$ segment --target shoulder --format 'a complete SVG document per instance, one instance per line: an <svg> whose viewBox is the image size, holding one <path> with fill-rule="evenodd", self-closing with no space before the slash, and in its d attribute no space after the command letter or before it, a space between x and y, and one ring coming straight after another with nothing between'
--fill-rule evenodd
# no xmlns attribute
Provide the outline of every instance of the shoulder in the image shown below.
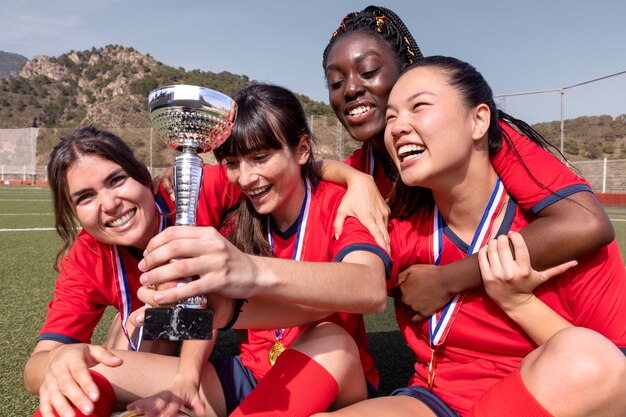
<svg viewBox="0 0 626 417"><path fill-rule="evenodd" d="M98 265L108 261L111 246L98 241L83 230L79 234L76 240L72 246L69 253L64 257L61 263L61 271L81 269L96 269Z"/></svg>

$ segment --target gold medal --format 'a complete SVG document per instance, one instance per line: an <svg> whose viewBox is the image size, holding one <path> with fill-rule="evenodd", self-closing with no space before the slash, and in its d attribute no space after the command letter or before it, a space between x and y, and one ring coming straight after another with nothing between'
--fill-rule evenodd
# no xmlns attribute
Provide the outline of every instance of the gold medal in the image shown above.
<svg viewBox="0 0 626 417"><path fill-rule="evenodd" d="M280 355L285 349L285 347L280 341L276 341L274 345L272 347L269 352L269 359L271 366L273 366Z"/></svg>
<svg viewBox="0 0 626 417"><path fill-rule="evenodd" d="M433 386L434 388L434 383L436 371L435 354L435 348L431 347L431 357L429 362L428 371L428 378L427 382L428 386L428 390L432 392Z"/></svg>

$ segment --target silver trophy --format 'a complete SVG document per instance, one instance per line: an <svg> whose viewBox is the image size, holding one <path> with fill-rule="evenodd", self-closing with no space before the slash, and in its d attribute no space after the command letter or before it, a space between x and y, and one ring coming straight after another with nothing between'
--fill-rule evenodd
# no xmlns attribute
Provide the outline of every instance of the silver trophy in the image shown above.
<svg viewBox="0 0 626 417"><path fill-rule="evenodd" d="M176 225L195 226L198 197L202 178L202 160L197 154L214 150L228 138L234 125L237 109L236 104L232 98L217 91L202 87L190 85L172 85L153 90L148 96L150 120L158 136L172 148L180 152L175 158L174 179L176 210ZM211 339L213 312L206 309L206 299L203 295L179 301L176 306L168 308L149 308L145 312L144 339L155 340Z"/></svg>

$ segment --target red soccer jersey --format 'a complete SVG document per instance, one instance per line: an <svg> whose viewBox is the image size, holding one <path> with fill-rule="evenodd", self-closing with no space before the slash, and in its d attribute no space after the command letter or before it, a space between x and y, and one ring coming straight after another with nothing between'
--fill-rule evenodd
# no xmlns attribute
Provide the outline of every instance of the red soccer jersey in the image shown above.
<svg viewBox="0 0 626 417"><path fill-rule="evenodd" d="M303 243L301 260L319 262L341 261L349 252L365 250L372 252L381 257L389 271L391 262L386 252L378 246L367 230L354 217L349 217L344 224L344 231L338 241L334 239L333 223L338 206L345 192L343 188L321 181L314 189ZM260 380L271 367L269 360L269 351L277 340L275 330L248 330L248 343L242 345L241 352L242 363L254 373L256 379ZM369 349L363 318L360 314L336 313L323 320L337 323L353 336L359 348L361 360L366 378L373 386L378 387L379 376ZM274 232L272 236L274 243L274 257L292 259L296 242L297 229L293 228L282 234ZM307 326L284 329L281 342L288 348Z"/></svg>
<svg viewBox="0 0 626 417"><path fill-rule="evenodd" d="M82 229L68 256L61 262L59 275L56 282L53 299L48 305L48 315L40 331L38 340L52 340L64 343L90 343L93 332L107 307L112 306L122 313L120 318L124 320L125 315L144 305L138 299L136 294L141 285L139 281L140 272L137 267L142 255L141 251L130 248L106 244L98 241ZM163 213L173 212L173 205L167 197L160 196L156 199ZM171 220L171 215L162 217L162 221ZM163 222L161 227L167 227Z"/></svg>
<svg viewBox="0 0 626 417"><path fill-rule="evenodd" d="M351 156L344 160L345 163L361 172L369 174L373 177L379 191L384 198L388 197L394 184L395 178L390 177L385 171L372 150L372 148L366 141L362 146L362 147L355 150Z"/></svg>
<svg viewBox="0 0 626 417"><path fill-rule="evenodd" d="M508 140L503 140L502 149L491 158L491 163L510 194L524 210L534 214L551 204L563 198L580 191L592 191L589 183L578 176L569 168L550 153L516 131L505 122L500 122L504 137L508 135L515 148L514 150ZM367 142L343 162L358 170L372 175L382 196L387 198L395 181L385 173L380 164L372 154L371 147Z"/></svg>
<svg viewBox="0 0 626 417"><path fill-rule="evenodd" d="M464 300L446 339L436 352L436 372L434 392L462 416L487 389L518 367L524 357L536 347L528 337L487 295L482 287L465 293ZM562 275L553 278L535 290L535 294L554 310L574 325L591 328L604 335L620 347L626 346L626 270L615 241L591 255L578 259L579 264ZM432 242L433 228L433 208L423 209L405 221L393 220L390 226L394 272L388 286L394 286L396 273L415 263L433 264ZM428 321L416 326L402 309L398 307L396 314L399 327L416 357L415 371L410 384L426 387L430 354ZM441 266L463 258L468 248L451 230L444 228ZM528 217L510 200L505 218L498 232L518 231L527 225Z"/></svg>
<svg viewBox="0 0 626 417"><path fill-rule="evenodd" d="M199 197L196 221L197 226L210 226L218 228L222 219L223 214L239 202L242 197L241 191L227 179L225 166L220 163L215 165L204 165L203 170L202 185Z"/></svg>

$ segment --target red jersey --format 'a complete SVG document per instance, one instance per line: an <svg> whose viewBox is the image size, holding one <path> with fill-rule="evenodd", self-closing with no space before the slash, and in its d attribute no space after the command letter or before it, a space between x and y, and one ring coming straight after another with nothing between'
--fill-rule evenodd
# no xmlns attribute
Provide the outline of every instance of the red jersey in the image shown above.
<svg viewBox="0 0 626 417"><path fill-rule="evenodd" d="M534 214L551 204L563 198L580 191L591 191L591 187L588 182L578 176L569 168L550 153L519 133L506 123L501 121L500 125L504 136L508 136L515 147L514 150L507 139L503 138L502 149L491 157L491 163L510 194L524 210ZM389 194L395 179L386 174L380 163L373 154L371 146L365 142L362 147L357 150L343 162L358 170L372 175L382 196L386 198Z"/></svg>
<svg viewBox="0 0 626 417"><path fill-rule="evenodd" d="M136 268L143 255L140 249L106 244L98 241L82 229L69 252L61 262L59 275L56 282L53 299L48 305L48 313L37 340L51 340L63 343L90 343L93 332L107 307L112 306L118 310L123 325L125 318L131 312L144 305L137 297L137 291L141 286L139 279L141 272ZM156 199L162 213L171 213L174 209L169 198L160 196ZM162 216L162 228L170 224L171 216ZM137 341L128 340L132 349Z"/></svg>
<svg viewBox="0 0 626 417"><path fill-rule="evenodd" d="M223 215L240 201L242 194L240 190L228 180L225 166L220 163L215 165L204 165L203 170L202 181L197 210L196 223L199 226L210 226L218 228Z"/></svg>
<svg viewBox="0 0 626 417"><path fill-rule="evenodd" d="M366 142L361 147L355 150L351 156L344 160L345 163L361 172L367 173L373 177L379 191L385 199L389 196L397 175L395 173L391 175L383 169L383 166L376 156L370 144Z"/></svg>
<svg viewBox="0 0 626 417"><path fill-rule="evenodd" d="M333 222L340 202L346 192L343 188L322 181L315 187L311 198L307 224L301 248L301 260L319 262L341 261L348 253L355 251L369 251L380 256L389 271L390 259L386 252L378 246L367 230L354 217L348 217L344 225L344 231L338 241L334 237ZM269 360L269 351L277 340L276 330L265 330L251 329L248 333L248 342L241 346L241 359L243 364L254 373L255 379L261 380L271 367ZM378 387L379 376L369 349L363 318L361 314L336 313L323 320L333 322L343 327L355 340L359 349L361 360L366 378L373 386ZM273 231L272 236L275 257L291 260L296 246L298 222L284 233ZM290 346L293 342L308 325L284 329L281 341L286 347Z"/></svg>
<svg viewBox="0 0 626 417"><path fill-rule="evenodd" d="M436 373L433 392L462 415L495 383L518 368L523 358L536 347L526 334L492 301L482 287L465 293L463 302L444 342L435 352ZM601 333L620 347L626 347L626 271L616 241L590 255L579 258L577 266L535 289L534 293L550 307L575 326L587 327ZM390 225L394 277L389 283L390 287L395 286L396 273L415 263L433 264L432 242L433 236L433 206L422 209L405 221L393 220ZM415 372L410 382L411 385L427 386L428 367L431 355L428 322L415 325L401 308L396 308L396 316L400 329L415 355ZM469 246L444 226L440 264L445 265L465 257ZM511 200L498 234L504 234L510 231L518 231L527 225L530 219Z"/></svg>

